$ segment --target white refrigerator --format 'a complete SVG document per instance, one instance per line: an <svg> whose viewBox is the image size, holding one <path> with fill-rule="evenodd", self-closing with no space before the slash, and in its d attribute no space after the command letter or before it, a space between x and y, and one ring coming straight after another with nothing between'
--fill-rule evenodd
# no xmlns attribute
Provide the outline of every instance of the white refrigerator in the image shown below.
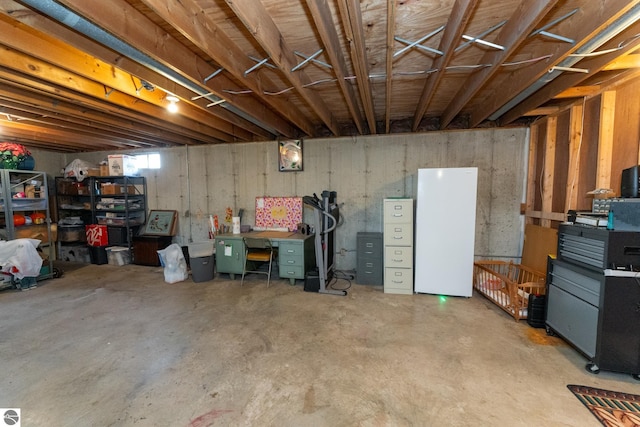
<svg viewBox="0 0 640 427"><path fill-rule="evenodd" d="M474 254L478 168L438 168L418 170L417 203L415 222L416 229L415 238L415 274L414 289L416 293L471 297Z"/></svg>

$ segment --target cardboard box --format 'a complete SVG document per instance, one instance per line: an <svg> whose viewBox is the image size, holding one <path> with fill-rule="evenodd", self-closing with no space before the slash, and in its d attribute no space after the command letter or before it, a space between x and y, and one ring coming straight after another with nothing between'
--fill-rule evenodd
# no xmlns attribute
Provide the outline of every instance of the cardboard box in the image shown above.
<svg viewBox="0 0 640 427"><path fill-rule="evenodd" d="M134 157L126 155L108 155L108 159L109 173L110 176L135 176L138 172Z"/></svg>
<svg viewBox="0 0 640 427"><path fill-rule="evenodd" d="M101 186L101 195L121 195L125 194L125 186L121 184L111 183L102 183ZM127 194L132 195L136 195L136 187L130 183L126 188Z"/></svg>
<svg viewBox="0 0 640 427"><path fill-rule="evenodd" d="M56 179L57 191L58 195L78 195L78 190L77 181L69 179Z"/></svg>
<svg viewBox="0 0 640 427"><path fill-rule="evenodd" d="M97 176L101 176L101 173L100 168L88 168L87 171L86 176L91 176L95 177Z"/></svg>
<svg viewBox="0 0 640 427"><path fill-rule="evenodd" d="M34 225L15 227L15 238L28 238L41 240L41 242L45 244L49 242L49 235L46 224L34 224ZM57 236L53 234L53 229L52 228L52 238L55 240Z"/></svg>
<svg viewBox="0 0 640 427"><path fill-rule="evenodd" d="M100 176L109 176L109 166L107 165L100 165L100 169L99 167L100 172Z"/></svg>
<svg viewBox="0 0 640 427"><path fill-rule="evenodd" d="M120 184L110 183L102 183L101 186L101 194L104 195L120 195L121 193L122 187Z"/></svg>

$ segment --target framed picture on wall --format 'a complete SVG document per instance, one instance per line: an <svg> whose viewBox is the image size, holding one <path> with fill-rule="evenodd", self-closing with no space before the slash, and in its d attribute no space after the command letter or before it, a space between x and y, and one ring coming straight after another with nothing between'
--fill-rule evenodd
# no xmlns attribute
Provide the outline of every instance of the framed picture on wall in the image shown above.
<svg viewBox="0 0 640 427"><path fill-rule="evenodd" d="M171 210L151 210L146 224L144 230L144 235L169 236L175 235L176 229L177 211Z"/></svg>
<svg viewBox="0 0 640 427"><path fill-rule="evenodd" d="M302 140L285 140L283 141L278 141L278 149L279 171L283 172L292 171L303 171L303 163Z"/></svg>

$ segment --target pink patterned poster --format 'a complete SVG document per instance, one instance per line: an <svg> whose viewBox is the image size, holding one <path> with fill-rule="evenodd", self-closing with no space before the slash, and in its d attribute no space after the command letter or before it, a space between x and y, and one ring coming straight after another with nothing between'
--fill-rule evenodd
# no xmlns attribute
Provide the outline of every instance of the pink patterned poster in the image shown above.
<svg viewBox="0 0 640 427"><path fill-rule="evenodd" d="M302 222L303 208L302 197L256 197L256 208L255 227L258 229L286 229L290 231L295 231L298 224Z"/></svg>

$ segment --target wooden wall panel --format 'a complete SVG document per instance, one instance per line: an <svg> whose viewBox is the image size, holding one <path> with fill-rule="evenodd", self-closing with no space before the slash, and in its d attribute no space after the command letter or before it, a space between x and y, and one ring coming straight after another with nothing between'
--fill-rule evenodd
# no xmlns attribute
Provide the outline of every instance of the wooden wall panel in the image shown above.
<svg viewBox="0 0 640 427"><path fill-rule="evenodd" d="M596 189L612 189L608 197L620 196L621 170L640 163L640 104L637 99L640 92L640 78L614 88L610 88L575 103L567 109L533 124L531 128L528 172L526 224L535 224L538 218L540 225L555 227L569 209L591 211L594 196L588 193ZM553 177L549 173L549 168L553 168Z"/></svg>
<svg viewBox="0 0 640 427"><path fill-rule="evenodd" d="M640 103L638 99L640 95L640 81L637 80L620 87L617 91L617 95L615 105L615 111L613 137L613 141L614 147L612 161L611 188L615 190L616 195L620 195L621 171L626 168L639 164L638 158L639 154L640 128Z"/></svg>
<svg viewBox="0 0 640 427"><path fill-rule="evenodd" d="M566 191L567 187L569 167L569 156L570 136L571 130L570 109L558 115L556 130L556 146L554 176L554 186L552 200L552 212L559 212L566 213L565 208L567 195Z"/></svg>
<svg viewBox="0 0 640 427"><path fill-rule="evenodd" d="M580 150L580 168L579 179L577 189L577 204L576 209L581 210L590 210L592 207L592 202L593 198L586 193L596 188L596 173L598 156L599 124L600 98L599 96L586 101L584 107L584 120L582 140Z"/></svg>

